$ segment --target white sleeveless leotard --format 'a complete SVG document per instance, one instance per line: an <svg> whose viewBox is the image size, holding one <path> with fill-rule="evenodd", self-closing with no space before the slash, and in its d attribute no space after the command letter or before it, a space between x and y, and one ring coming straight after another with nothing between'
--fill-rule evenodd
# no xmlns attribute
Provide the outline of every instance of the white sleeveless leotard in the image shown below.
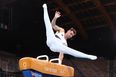
<svg viewBox="0 0 116 77"><path fill-rule="evenodd" d="M68 46L67 43L66 39L64 37L65 33L63 32L56 32L55 35L62 43L63 45Z"/></svg>

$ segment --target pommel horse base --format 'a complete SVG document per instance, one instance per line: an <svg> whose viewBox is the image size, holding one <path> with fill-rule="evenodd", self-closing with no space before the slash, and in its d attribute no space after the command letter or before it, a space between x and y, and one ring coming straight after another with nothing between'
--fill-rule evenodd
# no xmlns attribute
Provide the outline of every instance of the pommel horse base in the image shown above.
<svg viewBox="0 0 116 77"><path fill-rule="evenodd" d="M61 63L59 59L51 59L49 62L48 59L47 55L44 55L40 56L36 57L38 58L27 57L21 58L19 61L19 68L21 72L22 70L24 77L34 77L32 76L37 77L51 77L55 76L64 77L74 77L74 68L69 66L63 65ZM39 58L43 58L43 57L47 59L46 60L42 60ZM58 63L54 63L53 61L55 61L58 60Z"/></svg>

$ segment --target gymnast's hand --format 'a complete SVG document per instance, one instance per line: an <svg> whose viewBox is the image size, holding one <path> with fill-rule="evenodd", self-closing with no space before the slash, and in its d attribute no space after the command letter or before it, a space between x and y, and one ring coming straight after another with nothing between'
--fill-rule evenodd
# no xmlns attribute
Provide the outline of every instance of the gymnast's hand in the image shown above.
<svg viewBox="0 0 116 77"><path fill-rule="evenodd" d="M55 16L53 17L57 18L61 17L61 13L58 11L56 11L55 14Z"/></svg>
<svg viewBox="0 0 116 77"><path fill-rule="evenodd" d="M43 6L43 8L47 8L47 4L44 3Z"/></svg>

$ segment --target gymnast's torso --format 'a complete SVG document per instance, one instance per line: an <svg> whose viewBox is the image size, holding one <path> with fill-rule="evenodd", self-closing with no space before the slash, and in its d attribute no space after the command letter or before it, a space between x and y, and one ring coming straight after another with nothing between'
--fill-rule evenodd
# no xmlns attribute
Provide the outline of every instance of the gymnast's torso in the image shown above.
<svg viewBox="0 0 116 77"><path fill-rule="evenodd" d="M67 42L65 38L64 37L65 33L63 32L56 32L55 35L58 40L60 40L60 41L63 45L67 46Z"/></svg>

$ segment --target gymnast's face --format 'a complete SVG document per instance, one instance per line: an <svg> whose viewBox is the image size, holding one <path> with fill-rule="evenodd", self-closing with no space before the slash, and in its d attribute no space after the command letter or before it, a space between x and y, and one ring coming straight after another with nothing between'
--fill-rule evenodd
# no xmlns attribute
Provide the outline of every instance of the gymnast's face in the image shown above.
<svg viewBox="0 0 116 77"><path fill-rule="evenodd" d="M69 29L65 34L66 39L69 39L76 35L76 34L73 30Z"/></svg>

